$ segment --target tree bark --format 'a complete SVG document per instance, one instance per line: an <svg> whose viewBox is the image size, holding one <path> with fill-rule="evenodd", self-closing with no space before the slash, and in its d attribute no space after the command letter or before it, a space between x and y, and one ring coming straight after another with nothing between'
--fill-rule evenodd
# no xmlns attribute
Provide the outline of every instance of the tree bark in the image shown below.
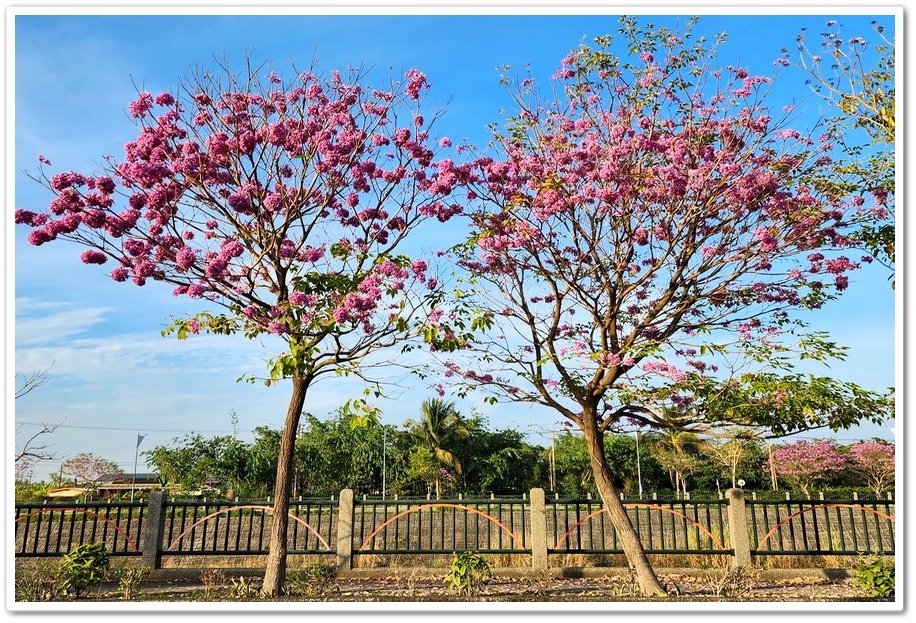
<svg viewBox="0 0 916 623"><path fill-rule="evenodd" d="M267 596L277 596L283 592L286 581L286 567L288 546L287 541L289 518L289 510L296 435L310 380L305 377L292 377L293 391L280 441L279 453L274 493L275 499L270 534L270 543L261 593Z"/></svg>
<svg viewBox="0 0 916 623"><path fill-rule="evenodd" d="M629 563L633 569L641 590L645 596L667 596L667 591L660 582L643 548L639 538L621 501L605 460L603 433L594 426L585 425L583 429L591 462L592 470L599 494Z"/></svg>

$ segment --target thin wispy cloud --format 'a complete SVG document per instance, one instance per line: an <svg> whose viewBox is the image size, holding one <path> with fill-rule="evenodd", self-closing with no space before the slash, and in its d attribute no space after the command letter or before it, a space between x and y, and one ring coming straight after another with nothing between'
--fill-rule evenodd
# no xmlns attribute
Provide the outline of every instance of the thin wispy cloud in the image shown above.
<svg viewBox="0 0 916 623"><path fill-rule="evenodd" d="M60 305L46 304L27 299L17 299L17 310L15 326L15 340L18 347L55 344L86 332L96 326L104 324L106 314L111 310L107 308L92 308L52 310ZM45 308L50 313L39 313Z"/></svg>

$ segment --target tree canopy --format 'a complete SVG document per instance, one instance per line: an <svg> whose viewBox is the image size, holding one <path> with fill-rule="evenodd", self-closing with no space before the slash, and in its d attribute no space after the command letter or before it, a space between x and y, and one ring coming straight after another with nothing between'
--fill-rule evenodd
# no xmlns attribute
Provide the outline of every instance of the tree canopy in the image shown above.
<svg viewBox="0 0 916 623"><path fill-rule="evenodd" d="M803 318L845 291L864 254L850 235L851 218L859 209L858 198L824 190L811 182L829 170L834 144L826 137L809 138L793 127L790 112L776 113L766 100L773 76L752 75L746 68L717 59L726 35L713 42L692 38L693 19L679 31L640 25L636 18L622 17L619 42L611 34L570 52L545 90L531 76L503 79L516 107L494 131L493 149L473 162L479 176L472 185L472 234L456 256L469 276L458 311L467 311L465 324L477 329L443 363L449 381L460 387L482 389L495 400L530 402L556 411L584 432L603 503L617 511L614 523L627 554L645 592L663 592L616 497L614 479L603 458L604 433L627 425L667 427L665 414L676 410L680 428L762 425L786 432L814 426L847 427L864 417L884 417L882 398L857 386L794 372L798 360L827 361L844 353L822 333L809 330ZM847 411L839 407L846 396L862 398ZM707 400L721 408L704 409Z"/></svg>
<svg viewBox="0 0 916 623"><path fill-rule="evenodd" d="M273 535L264 592L278 594L285 575L287 512L294 439L309 387L321 375L353 374L367 381L367 391L380 389L370 376L370 354L422 335L438 280L427 260L405 254L398 248L423 221L445 222L462 209L449 195L461 182L450 159L435 157L451 143L432 134L441 110L429 110L424 101L430 82L417 68L378 86L363 85L367 72L358 68L321 75L316 64L303 72L293 66L289 74L250 61L240 72L225 66L196 69L171 92L140 92L128 109L139 135L126 143L123 159L107 158L100 172L51 172L51 161L42 155L36 179L53 195L45 211L16 209L15 223L32 228L27 240L36 246L63 239L85 248L80 257L88 265L115 264L109 275L118 282L171 284L175 295L201 302L201 313L177 320L165 331L183 339L196 333L239 334L277 346L263 379L269 384L291 379L292 394L278 452ZM372 408L359 398L354 404L367 418L374 414Z"/></svg>

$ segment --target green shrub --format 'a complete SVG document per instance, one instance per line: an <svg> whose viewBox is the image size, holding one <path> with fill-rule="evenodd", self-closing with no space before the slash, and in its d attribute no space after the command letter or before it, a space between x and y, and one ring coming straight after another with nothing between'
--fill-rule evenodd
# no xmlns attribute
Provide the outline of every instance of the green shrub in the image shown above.
<svg viewBox="0 0 916 623"><path fill-rule="evenodd" d="M465 596L477 595L492 577L492 573L490 565L479 553L470 551L463 552L454 554L449 572L444 579L448 586L448 591Z"/></svg>
<svg viewBox="0 0 916 623"><path fill-rule="evenodd" d="M23 602L43 602L54 601L62 597L66 593L61 583L58 565L48 560L39 560L35 564L21 565L17 564L15 571L15 600Z"/></svg>
<svg viewBox="0 0 916 623"><path fill-rule="evenodd" d="M338 576L338 567L321 561L316 561L290 573L287 583L286 593L292 595L300 595L308 597L321 597L327 593Z"/></svg>
<svg viewBox="0 0 916 623"><path fill-rule="evenodd" d="M105 577L110 565L110 556L103 544L95 543L88 543L71 550L65 557L59 568L60 577L63 589L67 594L71 594L77 598L87 589L100 584Z"/></svg>
<svg viewBox="0 0 916 623"><path fill-rule="evenodd" d="M895 592L895 563L894 558L881 555L864 556L859 559L855 568L854 581L855 585L864 590L869 597L892 597Z"/></svg>

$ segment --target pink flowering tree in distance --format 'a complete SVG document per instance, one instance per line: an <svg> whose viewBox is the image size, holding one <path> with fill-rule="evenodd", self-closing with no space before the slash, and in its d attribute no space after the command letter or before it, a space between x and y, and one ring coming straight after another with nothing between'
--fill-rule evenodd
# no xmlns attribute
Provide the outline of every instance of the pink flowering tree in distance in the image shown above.
<svg viewBox="0 0 916 623"><path fill-rule="evenodd" d="M63 461L61 465L61 475L72 479L74 486L86 486L92 489L97 487L101 478L105 476L119 476L123 473L117 463L97 456L91 453L81 453Z"/></svg>
<svg viewBox="0 0 916 623"><path fill-rule="evenodd" d="M780 433L820 426L840 427L886 413L882 399L851 385L792 372L798 358L826 360L843 352L823 334L808 331L792 312L816 310L845 288L860 255L843 232L847 206L842 197L824 195L806 182L829 161L830 141L807 139L763 105L771 79L753 76L739 66L717 66L715 45L691 38L692 19L682 32L639 27L635 19L623 17L620 43L631 55L619 58L610 35L573 51L563 61L547 96L530 77L504 78L516 108L502 127L494 126L494 152L475 160L481 182L472 184L472 235L455 253L468 274L457 308L477 331L458 352L442 353L442 391L486 391L489 401L528 402L559 413L584 434L598 491L644 593L665 595L616 492L620 474L612 474L604 458L604 433L617 429L670 426L700 433L718 428L763 425Z"/></svg>
<svg viewBox="0 0 916 623"><path fill-rule="evenodd" d="M83 245L82 262L114 265L109 274L117 282L170 284L175 294L214 308L176 321L164 332L182 339L200 332L277 339L279 353L268 364L267 384L291 380L292 394L282 434L275 489L275 506L263 593L278 594L284 587L291 466L296 432L309 387L322 376L344 373L364 378L367 390L382 391L363 364L374 353L418 336L439 291L433 269L422 259L404 254L405 239L423 223L446 222L461 209L449 196L462 177L450 159L436 155L450 143L430 133L442 110L424 114L429 84L424 74L414 69L378 88L364 87L365 70L319 76L315 67L283 77L266 65L235 73L225 64L217 70L193 70L173 92L143 93L128 107L140 133L126 145L124 159L107 158L101 173L48 172L50 163L44 156L37 179L55 195L45 211L16 210L15 222L32 228L28 239L35 246L62 239ZM376 414L363 397L347 404L363 418Z"/></svg>
<svg viewBox="0 0 916 623"><path fill-rule="evenodd" d="M895 482L895 445L875 440L857 442L850 446L848 454L849 466L865 478L869 487L879 496Z"/></svg>
<svg viewBox="0 0 916 623"><path fill-rule="evenodd" d="M840 453L839 447L835 442L821 439L812 441L802 440L786 444L774 450L766 462L766 469L775 471L777 475L800 490L806 497L810 497L812 485L824 480L832 474L848 467L847 457Z"/></svg>

